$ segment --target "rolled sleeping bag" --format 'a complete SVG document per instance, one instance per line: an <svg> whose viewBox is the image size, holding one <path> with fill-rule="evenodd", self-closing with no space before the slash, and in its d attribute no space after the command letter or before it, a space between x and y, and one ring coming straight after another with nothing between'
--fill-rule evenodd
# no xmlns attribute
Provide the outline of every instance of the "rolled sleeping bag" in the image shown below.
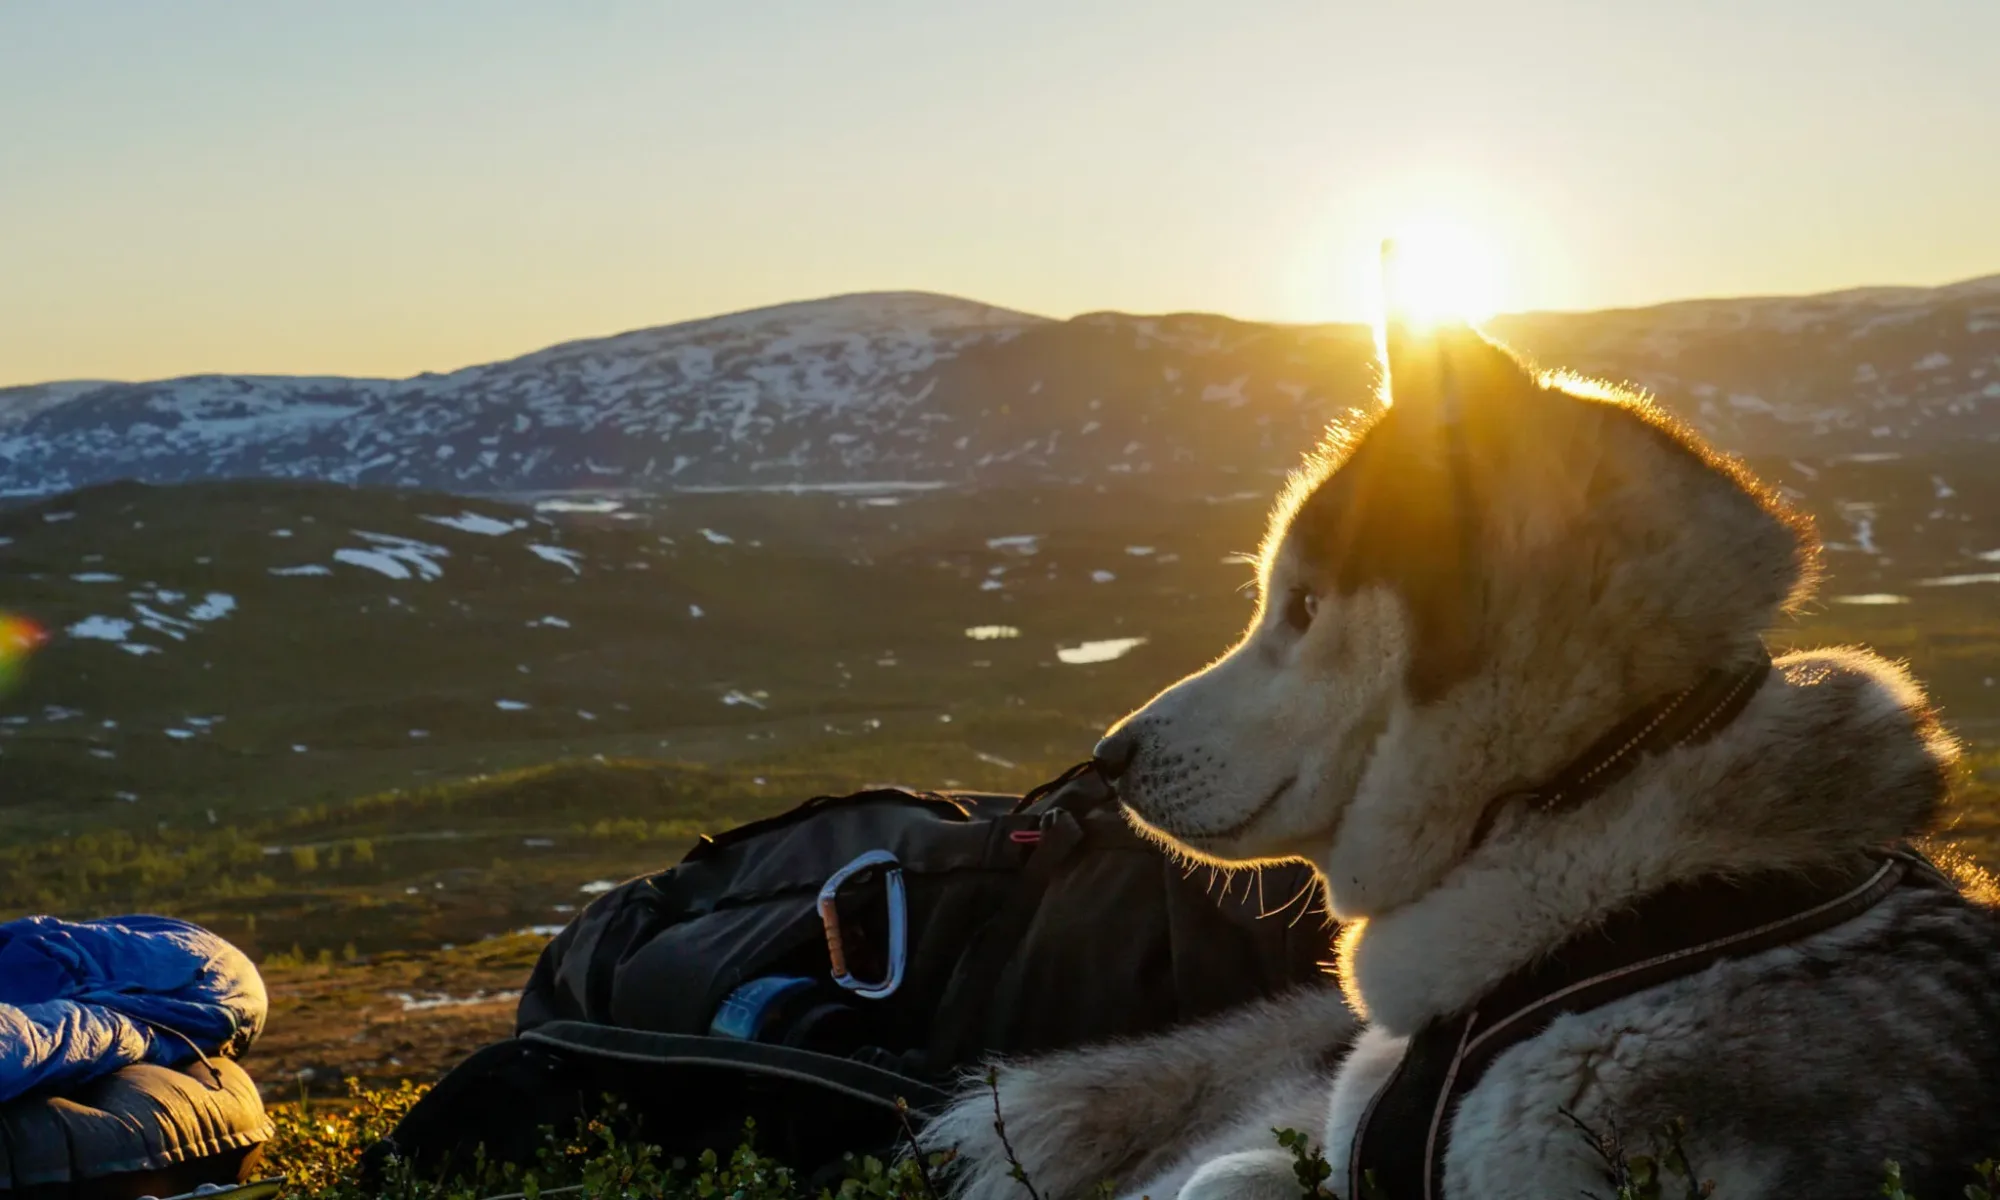
<svg viewBox="0 0 2000 1200"><path fill-rule="evenodd" d="M96 1078L59 1094L41 1090L0 1105L0 1200L135 1200L142 1196L174 1197L206 1184L228 1185L254 1178L264 1145L275 1133L253 1080L231 1060L213 1058L171 1068L142 1062Z"/></svg>

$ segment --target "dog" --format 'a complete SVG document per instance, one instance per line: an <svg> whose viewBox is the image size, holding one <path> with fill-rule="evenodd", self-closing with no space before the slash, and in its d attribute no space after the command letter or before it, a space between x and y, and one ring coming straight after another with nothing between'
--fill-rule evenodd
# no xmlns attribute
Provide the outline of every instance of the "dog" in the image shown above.
<svg viewBox="0 0 2000 1200"><path fill-rule="evenodd" d="M1854 647L1765 657L1762 634L1811 596L1820 554L1809 520L1642 396L1538 370L1463 324L1422 331L1398 321L1384 338L1382 403L1372 418L1332 431L1283 490L1258 559L1258 611L1235 648L1118 723L1096 750L1132 820L1180 853L1216 865L1305 857L1318 869L1337 921L1338 988L1299 993L1152 1040L1002 1064L995 1093L976 1087L925 1129L925 1146L956 1151L954 1184L963 1200L1020 1196L1017 1165L1047 1200L1070 1200L1107 1183L1121 1195L1197 1200L1299 1196L1295 1158L1270 1133L1288 1127L1314 1134L1335 1194L1356 1200L1358 1132L1421 1141L1425 1130L1370 1114L1431 1032L1463 1019L1462 1055L1483 998L1635 908L1671 934L1678 888L1814 878L1880 861L1874 877L1919 878L1881 855L1946 823L1955 748L1917 684L1900 667ZM1504 1049L1431 1125L1424 1196L1526 1198L1610 1194L1618 1155L1671 1155L1722 1198L1877 1195L1890 1158L1917 1194L1957 1194L1973 1161L2000 1153L2000 921L1975 870L1950 862L1943 886L1855 887L1812 928L1765 943L1552 1021ZM1625 756L1560 805L1542 782L1593 776L1585 760L1628 715L1667 712L1717 678L1730 684L1697 734Z"/></svg>

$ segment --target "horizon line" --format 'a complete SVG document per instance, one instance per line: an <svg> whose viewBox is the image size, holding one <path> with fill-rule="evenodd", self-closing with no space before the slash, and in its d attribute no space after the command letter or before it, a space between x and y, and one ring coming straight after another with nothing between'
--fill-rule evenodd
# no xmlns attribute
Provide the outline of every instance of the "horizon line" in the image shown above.
<svg viewBox="0 0 2000 1200"><path fill-rule="evenodd" d="M1292 321L1239 317L1211 309L1181 309L1146 312L1104 308L1081 310L1061 318L950 293L908 288L890 288L836 293L784 301L600 333L563 338L508 356L464 364L444 370L429 369L402 376L355 374L315 371L279 372L200 371L138 379L91 376L77 376L0 385L0 396L13 391L69 385L134 385L211 378L278 379L294 380L319 378L361 382L402 383L430 376L444 376L590 343L776 311L874 297L929 297L1009 313L1031 321L1058 324L1094 317L1115 316L1135 318L1210 317L1246 324L1301 329L1369 326L1368 319L1343 319ZM1956 278L1940 284L1861 284L1819 292L1702 295L1596 308L1546 308L1499 312L1481 320L1480 324L1548 317L1578 317L1632 314L1685 306L1775 302L1787 300L1823 300L1879 294L1947 292L1987 284L2000 285L2000 271Z"/></svg>

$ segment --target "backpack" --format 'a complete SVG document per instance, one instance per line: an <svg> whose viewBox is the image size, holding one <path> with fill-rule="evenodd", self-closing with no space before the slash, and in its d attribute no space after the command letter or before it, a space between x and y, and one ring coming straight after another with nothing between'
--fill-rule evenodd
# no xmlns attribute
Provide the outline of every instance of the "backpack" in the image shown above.
<svg viewBox="0 0 2000 1200"><path fill-rule="evenodd" d="M701 841L676 865L600 895L547 945L522 994L515 1039L479 1050L442 1080L368 1156L376 1168L393 1152L427 1176L467 1165L483 1143L486 1161L528 1161L538 1125L568 1129L614 1095L639 1136L679 1156L734 1147L752 1118L759 1148L813 1177L852 1153L888 1154L976 1066L996 1056L1019 1056L1157 1032L1300 986L1325 986L1330 932L1310 867L1288 863L1226 875L1183 863L1127 823L1106 781L1086 762L1021 797L880 788L812 801Z"/></svg>

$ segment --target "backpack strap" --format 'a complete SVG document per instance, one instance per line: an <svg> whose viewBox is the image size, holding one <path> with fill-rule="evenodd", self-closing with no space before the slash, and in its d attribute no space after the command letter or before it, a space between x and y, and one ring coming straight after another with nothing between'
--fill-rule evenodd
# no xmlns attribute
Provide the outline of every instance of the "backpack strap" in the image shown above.
<svg viewBox="0 0 2000 1200"><path fill-rule="evenodd" d="M653 1065L718 1067L805 1083L875 1107L895 1111L902 1101L914 1115L931 1115L944 1109L950 1097L930 1084L862 1062L776 1044L706 1036L665 1033L574 1021L554 1021L518 1035L523 1040L594 1058Z"/></svg>
<svg viewBox="0 0 2000 1200"><path fill-rule="evenodd" d="M1912 850L1874 854L1855 869L1812 876L1778 872L1746 879L1713 877L1666 887L1567 942L1545 958L1515 973L1458 1014L1432 1021L1410 1038L1400 1063L1365 1109L1350 1146L1348 1200L1379 1194L1401 1200L1436 1200L1443 1195L1443 1167L1454 1109L1503 1052L1542 1033L1560 1016L1582 1013L1702 971L1724 960L1748 957L1833 928L1865 913L1902 885L1952 886L1949 880Z"/></svg>
<svg viewBox="0 0 2000 1200"><path fill-rule="evenodd" d="M1115 796L1109 783L1098 770L1096 759L1086 759L1072 766L1055 778L1038 785L1019 798L1009 811L1014 814L1024 814L1059 806L1081 811L1115 802Z"/></svg>

